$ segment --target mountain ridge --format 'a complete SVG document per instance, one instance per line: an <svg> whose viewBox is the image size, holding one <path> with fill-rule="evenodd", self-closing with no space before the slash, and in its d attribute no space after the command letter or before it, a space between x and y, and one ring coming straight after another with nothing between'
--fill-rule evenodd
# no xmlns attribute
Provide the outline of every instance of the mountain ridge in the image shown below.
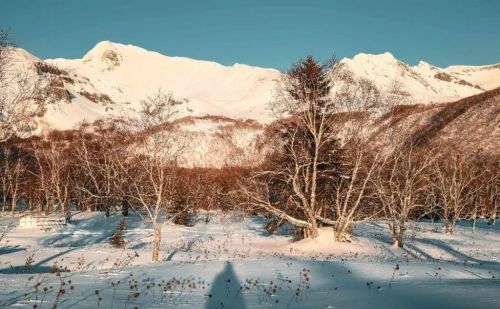
<svg viewBox="0 0 500 309"><path fill-rule="evenodd" d="M178 117L214 115L240 119L251 119L263 123L269 123L275 119L267 107L268 103L273 100L277 83L283 74L275 69L257 67L236 63L231 66L226 66L213 61L199 60L183 57L173 57L132 45L128 45L106 41L98 43L80 59L67 59L61 58L41 60L23 50L25 62L42 62L57 68L65 76L55 76L58 81L59 92L66 91L67 95L64 100L48 107L45 119L41 119L47 128L60 129L71 129L83 121L90 122L110 116L129 116L139 109L140 101L160 90L169 92L178 100L182 102ZM386 52L378 55L361 53L351 58L344 58L338 61L343 71L356 77L369 79L382 91L390 92L396 89L407 97L402 103L411 104L449 102L480 93L500 86L500 64L481 66L462 66L457 65L441 68L423 61L413 67L399 60L390 53ZM42 73L54 77L50 71Z"/></svg>

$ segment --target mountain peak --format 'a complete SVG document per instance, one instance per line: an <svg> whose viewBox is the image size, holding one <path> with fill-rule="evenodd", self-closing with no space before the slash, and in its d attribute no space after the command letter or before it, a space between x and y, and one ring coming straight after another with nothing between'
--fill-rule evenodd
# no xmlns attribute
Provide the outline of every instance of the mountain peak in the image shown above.
<svg viewBox="0 0 500 309"><path fill-rule="evenodd" d="M90 63L94 65L103 71L107 71L111 70L120 65L123 60L123 54L122 50L125 45L120 44L109 41L101 41L95 45L92 49L87 52L83 58L83 62L88 64Z"/></svg>
<svg viewBox="0 0 500 309"><path fill-rule="evenodd" d="M385 53L377 54L359 53L352 58L353 61L360 62L374 62L383 63L394 62L399 61L389 52L383 52Z"/></svg>

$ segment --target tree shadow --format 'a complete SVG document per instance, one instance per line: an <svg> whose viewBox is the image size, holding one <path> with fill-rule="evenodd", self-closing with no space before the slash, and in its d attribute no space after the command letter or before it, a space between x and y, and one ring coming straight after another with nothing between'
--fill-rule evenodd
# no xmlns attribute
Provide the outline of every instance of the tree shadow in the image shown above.
<svg viewBox="0 0 500 309"><path fill-rule="evenodd" d="M409 308L498 308L498 299L496 291L500 285L500 281L489 279L445 279L427 278L411 279L397 275L394 280L390 278L391 269L388 269L388 273L380 273L374 275L367 271L366 265L361 265L357 263L340 263L335 261L326 263L316 263L308 261L302 264L307 268L311 269L313 285L310 291L310 300L314 299L316 303L291 303L290 308ZM317 275L324 276L322 281ZM406 266L402 265L403 273ZM329 276L330 280L324 280ZM316 284L317 279L320 283ZM369 286L370 281L373 285Z"/></svg>
<svg viewBox="0 0 500 309"><path fill-rule="evenodd" d="M478 259L470 256L464 253L459 251L451 246L447 243L441 240L431 239L419 239L418 242L427 245L433 246L441 250L442 250L458 259L467 263L471 263L470 262L478 264L478 266L488 266L496 268L500 267L500 263L494 261L490 261ZM446 261L453 263L457 261Z"/></svg>
<svg viewBox="0 0 500 309"><path fill-rule="evenodd" d="M141 228L142 221L135 216L123 217L117 214L113 214L109 217L105 217L103 213L102 217L89 219L89 218L74 219L70 225L43 239L39 245L51 247L83 247L85 246L109 242L109 238L116 230L116 225L122 220L124 220L127 228L127 237L132 238L136 236L133 230Z"/></svg>
<svg viewBox="0 0 500 309"><path fill-rule="evenodd" d="M170 253L169 254L166 258L164 256L163 261L172 261L175 255L176 255L181 252L185 252L187 253L191 252L194 245L201 241L202 237L200 236L197 237L193 239L192 239L185 243L183 243L177 248Z"/></svg>
<svg viewBox="0 0 500 309"><path fill-rule="evenodd" d="M247 308L243 295L240 292L240 282L231 263L227 262L224 268L216 277L211 285L209 296L205 305L205 309L237 308L242 309Z"/></svg>
<svg viewBox="0 0 500 309"><path fill-rule="evenodd" d="M15 246L5 246L0 248L0 255L8 254L20 251L26 250L27 249L18 245L13 245Z"/></svg>
<svg viewBox="0 0 500 309"><path fill-rule="evenodd" d="M51 273L53 270L52 265L43 265L50 261L66 254L76 249L77 248L70 248L72 249L65 250L53 255L46 258L38 262L31 265L24 265L12 266L8 268L0 269L0 274L32 274Z"/></svg>

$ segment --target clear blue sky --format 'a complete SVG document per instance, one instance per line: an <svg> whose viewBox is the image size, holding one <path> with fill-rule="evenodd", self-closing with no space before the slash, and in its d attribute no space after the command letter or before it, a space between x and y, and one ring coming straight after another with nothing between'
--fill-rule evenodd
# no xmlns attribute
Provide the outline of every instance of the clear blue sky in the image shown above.
<svg viewBox="0 0 500 309"><path fill-rule="evenodd" d="M103 0L0 0L0 25L11 29L17 44L43 59L56 57L79 58L99 41L108 40L136 45L168 55L182 56L216 61L225 64L239 63L284 69L297 58L311 54L323 59L333 54L350 57L360 52L378 53L388 51L404 61L414 64L422 59L440 66L455 64L487 64L500 62L500 0L302 0L198 0L161 1Z"/></svg>

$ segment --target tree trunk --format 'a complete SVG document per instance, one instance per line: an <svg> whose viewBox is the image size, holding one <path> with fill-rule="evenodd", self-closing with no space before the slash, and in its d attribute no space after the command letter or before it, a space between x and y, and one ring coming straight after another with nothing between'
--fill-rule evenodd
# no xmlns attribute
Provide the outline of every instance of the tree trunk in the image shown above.
<svg viewBox="0 0 500 309"><path fill-rule="evenodd" d="M316 219L312 219L310 223L311 223L311 227L309 229L309 236L314 239L315 238L319 236L318 226L317 223Z"/></svg>
<svg viewBox="0 0 500 309"><path fill-rule="evenodd" d="M496 207L494 212L493 210L491 217L490 216L490 221L491 225L495 226L496 224L497 215L496 212Z"/></svg>
<svg viewBox="0 0 500 309"><path fill-rule="evenodd" d="M16 209L17 203L17 192L15 192L12 194L11 205L11 214L14 215Z"/></svg>
<svg viewBox="0 0 500 309"><path fill-rule="evenodd" d="M122 215L126 217L128 217L129 209L128 201L124 198L122 200Z"/></svg>
<svg viewBox="0 0 500 309"><path fill-rule="evenodd" d="M11 203L11 214L14 215L16 207L17 201L17 197L13 197Z"/></svg>
<svg viewBox="0 0 500 309"><path fill-rule="evenodd" d="M405 228L401 226L400 225L399 230L397 236L397 243L398 247L403 248L404 242L404 232Z"/></svg>
<svg viewBox="0 0 500 309"><path fill-rule="evenodd" d="M450 235L454 233L454 228L456 225L456 221L457 221L456 219L452 219L450 223L449 229L449 233Z"/></svg>
<svg viewBox="0 0 500 309"><path fill-rule="evenodd" d="M394 223L389 223L389 227L391 234L392 245L394 246L397 245L397 239L396 234L397 236L396 229L396 224Z"/></svg>
<svg viewBox="0 0 500 309"><path fill-rule="evenodd" d="M337 224L335 224L333 228L334 230L334 237L336 241L341 242L349 240L350 236L351 236L349 231L351 227L351 224L350 224L344 220L339 220Z"/></svg>
<svg viewBox="0 0 500 309"><path fill-rule="evenodd" d="M160 248L161 240L161 226L157 225L155 225L154 228L154 235L152 257L152 261L159 261Z"/></svg>
<svg viewBox="0 0 500 309"><path fill-rule="evenodd" d="M452 230L450 222L448 218L444 218L445 232L447 234L452 234Z"/></svg>
<svg viewBox="0 0 500 309"><path fill-rule="evenodd" d="M65 217L67 223L68 221L68 224L71 220L71 211L69 205L70 204L66 205L62 204L64 205L63 208L63 213Z"/></svg>
<svg viewBox="0 0 500 309"><path fill-rule="evenodd" d="M399 222L394 222L389 224L390 229L391 231L392 245L395 246L402 248L404 244L404 235L405 229L404 225Z"/></svg>
<svg viewBox="0 0 500 309"><path fill-rule="evenodd" d="M2 197L2 212L5 213L5 207L7 203L7 197L5 193L5 190Z"/></svg>

